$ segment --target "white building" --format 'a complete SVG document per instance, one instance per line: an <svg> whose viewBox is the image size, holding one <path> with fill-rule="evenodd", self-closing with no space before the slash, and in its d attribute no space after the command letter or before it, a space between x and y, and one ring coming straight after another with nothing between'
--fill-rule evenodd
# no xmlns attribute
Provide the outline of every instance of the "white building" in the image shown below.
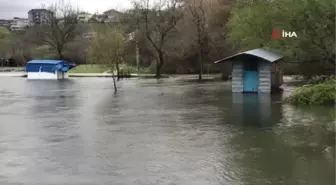
<svg viewBox="0 0 336 185"><path fill-rule="evenodd" d="M119 23L120 21L120 19L122 15L123 14L113 9L112 9L104 12L103 13L103 14L94 15L92 18L96 21L102 23Z"/></svg>
<svg viewBox="0 0 336 185"><path fill-rule="evenodd" d="M78 22L82 23L86 23L94 16L92 14L84 12L80 12L82 13L79 13L78 18Z"/></svg>
<svg viewBox="0 0 336 185"><path fill-rule="evenodd" d="M11 23L10 29L13 31L19 31L24 30L28 25L29 27L29 20L27 19L16 17L15 16Z"/></svg>
<svg viewBox="0 0 336 185"><path fill-rule="evenodd" d="M122 15L121 12L117 11L113 9L111 9L109 10L104 12L103 14L105 17L104 23L105 22L116 23L120 22L120 19Z"/></svg>

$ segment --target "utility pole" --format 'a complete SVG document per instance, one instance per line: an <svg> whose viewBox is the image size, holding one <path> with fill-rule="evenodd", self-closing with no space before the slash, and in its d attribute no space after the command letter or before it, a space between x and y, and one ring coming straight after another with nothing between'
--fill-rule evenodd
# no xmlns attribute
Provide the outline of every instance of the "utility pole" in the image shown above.
<svg viewBox="0 0 336 185"><path fill-rule="evenodd" d="M140 57L139 48L138 41L136 37L137 32L138 34L138 30L137 28L133 34L133 38L135 41L135 57L137 65L137 72L139 76L140 73Z"/></svg>
<svg viewBox="0 0 336 185"><path fill-rule="evenodd" d="M138 42L136 38L135 37L136 47L136 57L137 71L138 76L140 72L140 58L139 51Z"/></svg>

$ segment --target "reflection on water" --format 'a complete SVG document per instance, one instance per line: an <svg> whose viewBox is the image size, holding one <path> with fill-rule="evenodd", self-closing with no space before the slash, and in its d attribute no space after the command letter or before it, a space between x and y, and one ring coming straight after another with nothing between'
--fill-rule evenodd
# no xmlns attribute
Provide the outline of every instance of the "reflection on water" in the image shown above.
<svg viewBox="0 0 336 185"><path fill-rule="evenodd" d="M272 126L280 121L282 117L282 106L280 103L282 97L278 95L262 94L251 94L233 93L232 102L232 106L235 122L239 119L241 123L247 126L253 126L261 128L264 128Z"/></svg>
<svg viewBox="0 0 336 185"><path fill-rule="evenodd" d="M0 78L0 83L5 85L0 87L0 183L6 185L18 184L37 185L51 184L56 185L70 184L74 185L129 184L156 184L202 185L241 184L252 185L275 184L283 185L318 184L328 185L335 184L335 154L334 110L327 107L301 108L280 104L281 96L231 93L229 83L191 83L179 82L169 79L159 81L153 80L126 80L119 82L119 93L114 96L112 80L101 78L84 78L61 81L29 81L19 78Z"/></svg>

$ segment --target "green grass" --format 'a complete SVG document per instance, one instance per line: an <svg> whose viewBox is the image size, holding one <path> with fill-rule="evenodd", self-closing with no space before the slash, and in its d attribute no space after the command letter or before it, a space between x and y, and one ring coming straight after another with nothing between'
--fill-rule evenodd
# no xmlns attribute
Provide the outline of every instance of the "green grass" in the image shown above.
<svg viewBox="0 0 336 185"><path fill-rule="evenodd" d="M102 73L108 70L102 66L93 64L87 64L85 65L79 65L74 68L75 69L70 70L70 73Z"/></svg>
<svg viewBox="0 0 336 185"><path fill-rule="evenodd" d="M75 69L70 70L70 73L103 73L110 70L107 69L107 68L102 65L92 64L82 64L84 65L79 65L74 68ZM137 68L134 66L129 65L125 64L121 64L120 67L120 71L124 73L137 73ZM140 68L140 71L138 71L142 74L148 74L151 72L149 68Z"/></svg>
<svg viewBox="0 0 336 185"><path fill-rule="evenodd" d="M137 72L137 68L138 67L125 64L122 64L120 67L120 69L126 73L137 73L138 71ZM139 69L139 73L142 74L150 74L151 72L152 71L148 68L140 67Z"/></svg>

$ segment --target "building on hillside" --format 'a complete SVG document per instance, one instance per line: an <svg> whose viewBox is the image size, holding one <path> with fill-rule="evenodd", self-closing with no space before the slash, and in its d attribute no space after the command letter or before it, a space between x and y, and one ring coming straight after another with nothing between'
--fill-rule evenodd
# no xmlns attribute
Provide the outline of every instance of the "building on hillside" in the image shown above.
<svg viewBox="0 0 336 185"><path fill-rule="evenodd" d="M271 93L271 90L279 90L279 89L283 82L282 69L280 60L284 57L277 54L261 48L247 51L216 61L215 63L220 63L228 61L232 61L232 92L261 93Z"/></svg>
<svg viewBox="0 0 336 185"><path fill-rule="evenodd" d="M103 22L107 17L105 15L101 14L94 14L90 20L91 22L98 23L103 23Z"/></svg>
<svg viewBox="0 0 336 185"><path fill-rule="evenodd" d="M107 23L119 23L120 21L120 20L122 13L117 11L113 9L103 12L103 14L97 14L93 15L91 19L90 18L90 22Z"/></svg>
<svg viewBox="0 0 336 185"><path fill-rule="evenodd" d="M84 12L80 12L78 15L77 20L78 18L78 22L82 23L86 23L90 21L89 20L94 16L92 14Z"/></svg>
<svg viewBox="0 0 336 185"><path fill-rule="evenodd" d="M25 28L29 26L29 22L28 19L21 18L17 17L14 17L11 23L10 30L13 31L21 31L25 29Z"/></svg>
<svg viewBox="0 0 336 185"><path fill-rule="evenodd" d="M110 9L110 10L103 12L103 16L104 14L106 18L104 21L105 22L115 23L119 23L121 18L122 13L117 11L113 9Z"/></svg>
<svg viewBox="0 0 336 185"><path fill-rule="evenodd" d="M70 70L76 66L74 64L70 64L64 61L60 60L32 60L27 63L26 67L27 77L29 79L56 79L54 80L62 79L66 79L69 77L68 72Z"/></svg>
<svg viewBox="0 0 336 185"><path fill-rule="evenodd" d="M11 20L1 19L0 20L0 27L10 27L11 25Z"/></svg>
<svg viewBox="0 0 336 185"><path fill-rule="evenodd" d="M54 17L54 13L46 9L31 9L28 13L29 25L47 24L51 22L53 17Z"/></svg>

